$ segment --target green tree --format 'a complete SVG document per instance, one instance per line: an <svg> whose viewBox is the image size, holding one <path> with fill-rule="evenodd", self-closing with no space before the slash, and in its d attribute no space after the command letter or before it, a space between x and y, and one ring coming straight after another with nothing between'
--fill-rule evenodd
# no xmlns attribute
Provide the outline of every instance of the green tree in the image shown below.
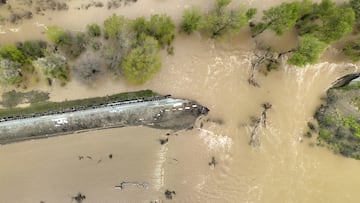
<svg viewBox="0 0 360 203"><path fill-rule="evenodd" d="M202 18L202 14L200 10L196 8L191 8L193 9L188 9L184 11L183 18L182 16L181 30L188 34L190 34L194 31L197 31L200 27Z"/></svg>
<svg viewBox="0 0 360 203"><path fill-rule="evenodd" d="M322 0L320 4L313 4L313 9L305 16L297 22L296 26L299 31L300 35L310 34L318 38L322 41L329 43L338 40L351 31L355 22L355 14L352 8L348 7L340 6L336 4L330 0Z"/></svg>
<svg viewBox="0 0 360 203"><path fill-rule="evenodd" d="M151 15L150 19L146 26L146 29L147 35L154 37L158 42L161 47L164 47L171 44L175 37L175 25L171 18L168 16L164 14L165 15L154 14L156 15Z"/></svg>
<svg viewBox="0 0 360 203"><path fill-rule="evenodd" d="M101 29L99 25L94 23L95 24L91 24L87 25L87 32L88 36L93 37L97 37L101 36Z"/></svg>
<svg viewBox="0 0 360 203"><path fill-rule="evenodd" d="M11 85L19 85L23 80L21 72L21 65L19 62L13 61L9 59L0 59L0 84L4 86Z"/></svg>
<svg viewBox="0 0 360 203"><path fill-rule="evenodd" d="M57 26L49 26L48 28L47 26L46 34L47 38L52 42L56 44L62 43L60 42L63 40L65 39L62 39L65 33L65 31L64 29Z"/></svg>
<svg viewBox="0 0 360 203"><path fill-rule="evenodd" d="M234 9L229 10L227 7L231 2L231 0L216 0L215 7L209 14L205 16L203 26L204 30L210 34L214 38L223 35L227 33L236 33L243 26L247 23L249 19L248 17L252 17L253 9L247 12L241 7Z"/></svg>
<svg viewBox="0 0 360 203"><path fill-rule="evenodd" d="M70 77L70 71L69 66L65 57L57 54L52 54L42 58L37 59L37 60L33 63L36 68L40 69L47 78L53 79L57 79L61 81L64 84L70 80L69 75Z"/></svg>
<svg viewBox="0 0 360 203"><path fill-rule="evenodd" d="M310 35L305 35L300 37L300 44L298 48L294 50L293 55L289 58L288 63L293 65L300 66L304 66L308 64L312 64L316 63L320 55L324 50L327 44L321 41L317 38Z"/></svg>
<svg viewBox="0 0 360 203"><path fill-rule="evenodd" d="M124 58L122 65L122 70L125 77L127 81L131 83L138 84L142 84L154 77L155 74L160 70L161 66L161 58L158 52L159 48L158 41L152 37L146 36L141 44L135 48L130 51Z"/></svg>
<svg viewBox="0 0 360 203"><path fill-rule="evenodd" d="M311 10L311 3L308 1L302 1L304 2L299 2L283 3L278 6L273 7L263 12L264 14L261 22L257 24L252 26L252 30L253 34L252 37L256 37L267 29L268 29L274 32L278 35L282 35L285 31L292 28L301 17Z"/></svg>
<svg viewBox="0 0 360 203"><path fill-rule="evenodd" d="M105 37L108 38L117 38L120 33L123 29L126 29L126 24L127 26L128 20L123 16L118 16L114 14L108 18L104 21L104 29Z"/></svg>
<svg viewBox="0 0 360 203"><path fill-rule="evenodd" d="M358 39L354 41L349 41L345 43L345 45L343 49L344 54L349 57L352 61L356 62L360 60L360 39Z"/></svg>

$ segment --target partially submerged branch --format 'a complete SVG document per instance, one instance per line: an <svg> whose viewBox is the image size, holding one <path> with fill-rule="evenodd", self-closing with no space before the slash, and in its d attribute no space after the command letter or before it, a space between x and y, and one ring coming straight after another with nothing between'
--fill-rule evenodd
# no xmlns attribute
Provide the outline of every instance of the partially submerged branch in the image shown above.
<svg viewBox="0 0 360 203"><path fill-rule="evenodd" d="M267 111L272 108L272 104L271 104L267 102L262 105L263 106L263 110L259 119L256 119L254 128L252 132L250 137L250 141L249 144L254 147L256 147L260 146L260 134L259 132L262 127L266 128L267 126Z"/></svg>

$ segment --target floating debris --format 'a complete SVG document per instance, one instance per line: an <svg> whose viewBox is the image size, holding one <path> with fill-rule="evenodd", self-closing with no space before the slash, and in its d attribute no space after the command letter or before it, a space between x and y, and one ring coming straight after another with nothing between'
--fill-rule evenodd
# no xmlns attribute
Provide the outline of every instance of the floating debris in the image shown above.
<svg viewBox="0 0 360 203"><path fill-rule="evenodd" d="M140 187L144 189L148 189L148 185L150 185L146 182L141 182L143 183L139 182L121 182L120 184L115 186L115 190L116 189L122 190L126 188L125 187L131 186L135 186Z"/></svg>
<svg viewBox="0 0 360 203"><path fill-rule="evenodd" d="M173 199L173 194L175 197L176 193L175 191L166 190L164 194L167 200L168 198L169 200Z"/></svg>

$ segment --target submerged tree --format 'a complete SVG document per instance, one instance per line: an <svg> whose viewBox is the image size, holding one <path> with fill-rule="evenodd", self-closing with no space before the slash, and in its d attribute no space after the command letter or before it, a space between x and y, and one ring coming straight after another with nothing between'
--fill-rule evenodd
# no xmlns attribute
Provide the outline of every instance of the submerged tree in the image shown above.
<svg viewBox="0 0 360 203"><path fill-rule="evenodd" d="M205 16L203 26L204 30L210 34L214 38L223 35L227 33L234 33L238 31L248 22L249 18L253 17L255 9L250 9L247 13L244 8L239 7L235 9L229 9L227 8L231 1L232 0L216 0L215 7L209 14Z"/></svg>
<svg viewBox="0 0 360 203"><path fill-rule="evenodd" d="M142 84L150 79L160 70L161 66L161 58L158 52L159 48L158 42L154 38L149 36L145 36L143 42L138 46L134 48L124 57L122 65L122 70L126 80L132 83L137 84Z"/></svg>
<svg viewBox="0 0 360 203"><path fill-rule="evenodd" d="M200 9L194 8L189 9L185 10L182 18L181 29L184 32L188 34L190 34L195 31L197 31L200 27L202 18L202 14Z"/></svg>
<svg viewBox="0 0 360 203"><path fill-rule="evenodd" d="M273 7L268 10L265 10L262 19L262 21L257 24L251 24L251 28L253 33L252 37L256 37L267 29L268 29L274 32L278 35L282 35L284 31L292 28L301 17L311 10L311 3L308 1L302 1L304 2L299 2L283 3L278 6Z"/></svg>
<svg viewBox="0 0 360 203"><path fill-rule="evenodd" d="M296 27L298 30L300 35L310 34L316 37L320 40L326 43L330 43L334 41L338 40L351 31L353 27L355 20L355 15L354 11L351 7L339 6L330 0L322 0L320 4L313 4L313 9L297 22Z"/></svg>

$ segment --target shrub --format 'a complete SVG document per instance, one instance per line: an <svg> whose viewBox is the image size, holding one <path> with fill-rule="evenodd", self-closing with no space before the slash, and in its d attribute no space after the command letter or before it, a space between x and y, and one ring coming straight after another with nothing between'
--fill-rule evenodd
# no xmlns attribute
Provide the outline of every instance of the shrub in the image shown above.
<svg viewBox="0 0 360 203"><path fill-rule="evenodd" d="M154 37L158 42L161 47L164 47L171 44L175 37L174 30L175 32L175 25L174 23L169 16L165 15L161 15L155 14L156 15L152 15L146 27L147 27L147 34L150 36Z"/></svg>
<svg viewBox="0 0 360 203"><path fill-rule="evenodd" d="M99 25L97 24L90 24L88 25L87 26L87 34L91 37L97 37L101 36L101 29Z"/></svg>
<svg viewBox="0 0 360 203"><path fill-rule="evenodd" d="M40 57L44 57L44 54L47 47L47 42L40 40L29 40L31 41L26 41L22 43L18 43L17 46L20 51L28 57L33 60Z"/></svg>
<svg viewBox="0 0 360 203"><path fill-rule="evenodd" d="M183 16L181 27L181 30L188 34L190 34L194 31L198 30L201 24L202 14L200 10L195 8L193 8L191 9L185 10Z"/></svg>
<svg viewBox="0 0 360 203"><path fill-rule="evenodd" d="M108 38L117 38L120 33L125 27L127 25L127 21L125 17L123 16L118 16L114 14L108 18L104 21L104 29L105 37Z"/></svg>
<svg viewBox="0 0 360 203"><path fill-rule="evenodd" d="M3 58L8 59L14 62L19 62L17 63L23 64L27 62L28 62L26 57L23 52L21 52L16 46L10 45L6 45L8 46L4 46L0 47L0 56Z"/></svg>
<svg viewBox="0 0 360 203"><path fill-rule="evenodd" d="M49 26L46 31L46 34L49 40L56 44L59 44L63 39L61 38L65 35L65 31L64 29L57 26Z"/></svg>

